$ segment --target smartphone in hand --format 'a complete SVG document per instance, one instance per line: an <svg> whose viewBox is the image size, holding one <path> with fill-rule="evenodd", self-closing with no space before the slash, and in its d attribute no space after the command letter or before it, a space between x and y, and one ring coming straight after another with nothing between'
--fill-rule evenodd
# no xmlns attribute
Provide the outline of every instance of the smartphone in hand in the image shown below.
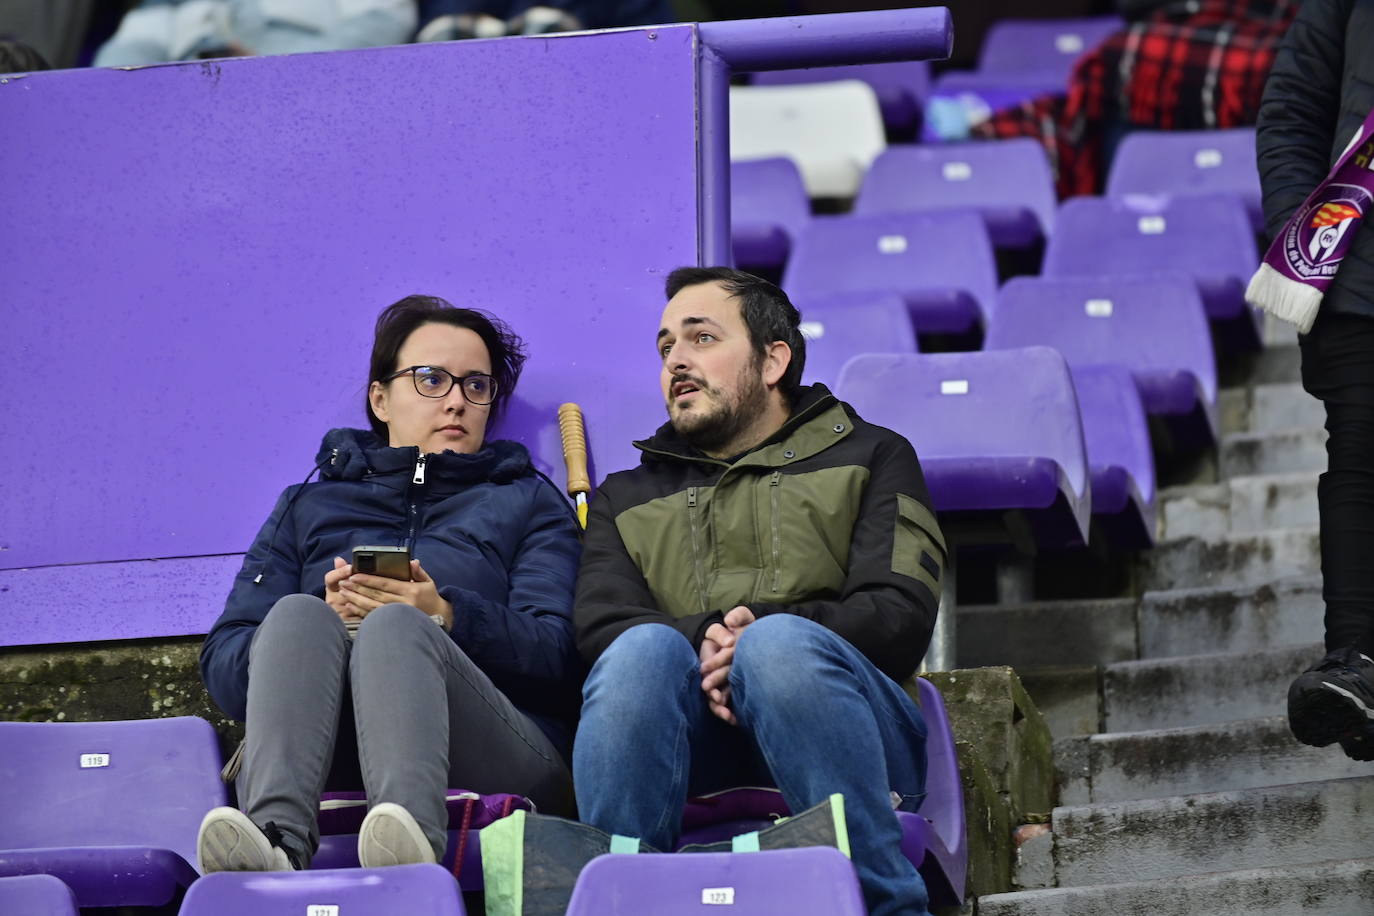
<svg viewBox="0 0 1374 916"><path fill-rule="evenodd" d="M411 557L409 547L371 546L358 546L352 549L352 568L354 573L380 576L409 582L412 578L410 563ZM344 621L350 637L355 637L361 621L357 620Z"/></svg>
<svg viewBox="0 0 1374 916"><path fill-rule="evenodd" d="M412 578L410 562L411 558L409 547L367 546L359 546L352 549L352 569L355 574L375 575L409 582Z"/></svg>

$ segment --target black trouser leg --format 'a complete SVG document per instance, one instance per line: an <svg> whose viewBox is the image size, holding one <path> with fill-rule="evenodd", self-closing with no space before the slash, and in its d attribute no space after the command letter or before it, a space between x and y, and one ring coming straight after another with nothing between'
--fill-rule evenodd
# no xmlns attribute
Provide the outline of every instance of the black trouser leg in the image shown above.
<svg viewBox="0 0 1374 916"><path fill-rule="evenodd" d="M1356 315L1323 315L1302 342L1304 388L1324 402L1326 414L1328 469L1319 479L1318 493L1327 650L1353 646L1374 657L1374 320Z"/></svg>

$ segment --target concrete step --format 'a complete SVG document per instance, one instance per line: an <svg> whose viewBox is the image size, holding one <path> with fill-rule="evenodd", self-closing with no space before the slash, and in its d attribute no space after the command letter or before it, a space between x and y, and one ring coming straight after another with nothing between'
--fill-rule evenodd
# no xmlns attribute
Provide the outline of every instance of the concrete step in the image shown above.
<svg viewBox="0 0 1374 916"><path fill-rule="evenodd" d="M985 896L978 899L978 916L1160 916L1164 914L1205 914L1211 916L1355 916L1369 913L1374 895L1374 859L1364 858L1223 872L1142 882L1052 889Z"/></svg>
<svg viewBox="0 0 1374 916"><path fill-rule="evenodd" d="M1319 473L1307 471L1276 475L1240 476L1219 484L1172 487L1159 492L1161 539L1192 537L1214 540L1234 534L1257 534L1282 528L1317 526L1318 520L1316 492Z"/></svg>
<svg viewBox="0 0 1374 916"><path fill-rule="evenodd" d="M1125 732L1216 724L1286 714L1286 691L1292 679L1323 656L1323 645L1316 643L1237 654L1212 654L1118 663L1103 669L1103 715L1105 732Z"/></svg>
<svg viewBox="0 0 1374 916"><path fill-rule="evenodd" d="M1293 739L1284 715L1222 724L1090 736L1055 742L1061 805L1085 805L1282 785L1304 781L1337 779L1374 774L1374 765L1349 759L1337 745L1316 749Z"/></svg>
<svg viewBox="0 0 1374 916"><path fill-rule="evenodd" d="M1069 665L1103 665L1139 657L1137 641L1137 601L1132 599L1045 601L1011 605L963 605L957 609L956 668L968 668L1006 665L1019 669Z"/></svg>
<svg viewBox="0 0 1374 916"><path fill-rule="evenodd" d="M1274 647L1319 642L1323 637L1324 604L1321 597L1322 585L1320 575L1283 579L1256 587L1230 588L1209 587L1148 592L1142 597L1138 619L1139 659L1153 659L1209 653L1241 652L1247 653Z"/></svg>
<svg viewBox="0 0 1374 916"><path fill-rule="evenodd" d="M1295 429L1319 429L1325 426L1325 409L1320 401L1308 393L1297 383L1259 384L1250 389L1251 396L1249 432L1274 432Z"/></svg>
<svg viewBox="0 0 1374 916"><path fill-rule="evenodd" d="M1319 573L1320 558L1318 533L1315 527L1272 530L1261 534L1233 535L1220 539L1185 538L1161 542L1141 556L1141 587L1146 591L1204 587L1234 588L1259 585L1283 578Z"/></svg>
<svg viewBox="0 0 1374 916"><path fill-rule="evenodd" d="M1364 857L1370 853L1369 819L1374 813L1374 775L1352 778L1157 799L1057 808L1053 814L1053 863L1055 886L1064 887L1165 879L1223 871L1293 865ZM1160 910L1156 912L1207 912L1194 907L1180 911Z"/></svg>
<svg viewBox="0 0 1374 916"><path fill-rule="evenodd" d="M1326 430L1318 428L1297 428L1277 431L1235 433L1223 435L1219 450L1219 478L1224 479L1250 475L1280 474L1305 471L1320 472L1326 468Z"/></svg>
<svg viewBox="0 0 1374 916"><path fill-rule="evenodd" d="M1297 381L1257 382L1238 387L1221 389L1218 399L1218 419L1222 433L1259 433L1322 428L1325 421L1325 412L1321 402L1307 393Z"/></svg>
<svg viewBox="0 0 1374 916"><path fill-rule="evenodd" d="M1242 355L1234 354L1219 366L1218 379L1222 391L1235 387L1242 387L1259 384L1282 383L1296 383L1301 381L1301 356L1298 346L1291 345L1269 346L1256 353Z"/></svg>

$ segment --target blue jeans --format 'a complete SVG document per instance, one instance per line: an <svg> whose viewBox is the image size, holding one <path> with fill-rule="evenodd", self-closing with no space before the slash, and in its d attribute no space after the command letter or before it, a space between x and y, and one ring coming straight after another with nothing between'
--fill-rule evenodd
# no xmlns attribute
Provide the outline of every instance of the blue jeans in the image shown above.
<svg viewBox="0 0 1374 916"><path fill-rule="evenodd" d="M679 836L684 801L690 796L741 785L777 785L793 812L805 811L835 792L843 793L853 861L872 916L927 913L927 893L920 875L900 851L901 830L892 808L891 791L901 796L901 809L916 810L924 796L926 727L918 707L895 682L880 672L847 641L818 624L795 615L774 614L749 625L738 642L729 680L738 727L728 725L711 714L700 686L699 660L689 641L670 626L638 624L618 637L596 662L584 686L584 704L573 755L574 782L581 819L604 831L637 837L660 849L671 849Z"/></svg>

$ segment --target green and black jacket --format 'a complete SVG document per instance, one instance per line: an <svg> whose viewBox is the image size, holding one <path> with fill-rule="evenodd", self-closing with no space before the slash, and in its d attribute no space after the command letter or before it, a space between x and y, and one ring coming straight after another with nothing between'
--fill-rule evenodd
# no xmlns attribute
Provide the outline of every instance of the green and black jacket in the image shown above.
<svg viewBox="0 0 1374 916"><path fill-rule="evenodd" d="M788 612L816 621L847 639L881 670L898 682L912 674L927 648L934 623L946 553L915 451L901 435L865 422L820 384L804 389L788 422L773 436L733 462L711 458L691 447L667 423L648 441L634 443L643 453L640 467L607 476L592 502L577 587L574 615L578 648L591 665L619 634L636 624L656 622L674 626L699 648L706 628L738 604L748 606L757 617Z"/></svg>

